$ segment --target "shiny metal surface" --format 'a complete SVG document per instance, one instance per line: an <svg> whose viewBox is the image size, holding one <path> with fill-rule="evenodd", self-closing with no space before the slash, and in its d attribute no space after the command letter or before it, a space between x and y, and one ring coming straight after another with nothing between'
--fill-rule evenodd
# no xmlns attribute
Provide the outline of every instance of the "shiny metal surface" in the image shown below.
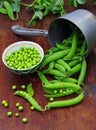
<svg viewBox="0 0 96 130"><path fill-rule="evenodd" d="M85 38L87 43L88 53L95 47L96 47L96 16L89 11L84 9L80 9L73 11L69 13L67 13L67 14L57 18L58 19L53 20L53 21L49 26L48 32L47 30L31 29L27 28L23 28L18 25L12 26L12 31L17 34L22 35L31 36L29 35L38 36L48 37L52 46L56 46L55 45L58 41L58 43L62 42L62 40L66 39L70 34L72 31L69 24L71 23L78 27L79 28L83 34Z"/></svg>
<svg viewBox="0 0 96 130"><path fill-rule="evenodd" d="M70 33L71 29L72 28L70 28L68 23L72 23L78 27L80 29L84 36L87 42L88 52L89 53L95 46L96 48L96 16L87 10L83 9L80 9L76 10L65 15L56 19L57 20L54 20L50 26L49 30L49 34L51 33L52 34L54 30L51 29L56 27L54 26L58 26L57 33L59 32L60 33L59 28L60 26L60 30L62 30L60 35L59 33L58 36L55 36L59 38L58 40L60 41L63 37L58 37L63 34L62 33L63 32L65 37ZM57 40L58 39L54 39L55 43ZM49 35L49 39L51 39L50 35ZM63 29L62 27L63 25Z"/></svg>

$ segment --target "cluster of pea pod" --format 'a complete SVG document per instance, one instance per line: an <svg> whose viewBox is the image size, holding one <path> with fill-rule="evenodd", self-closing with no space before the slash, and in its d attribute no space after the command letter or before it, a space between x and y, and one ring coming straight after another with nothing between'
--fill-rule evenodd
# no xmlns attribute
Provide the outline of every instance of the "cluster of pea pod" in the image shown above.
<svg viewBox="0 0 96 130"><path fill-rule="evenodd" d="M45 55L44 59L40 66L40 70L38 71L38 75L42 82L42 85L45 92L45 97L50 98L55 98L62 97L74 94L78 95L77 96L71 99L56 101L49 102L45 107L45 109L48 109L56 107L66 107L77 104L78 103L82 101L84 97L84 93L82 87L83 83L86 73L86 67L87 69L86 60L87 48L85 39L84 38L80 32L73 31L71 35L61 43L60 44L58 43L57 42L56 47L51 47L53 48L49 49ZM51 80L49 77L49 80L47 76L51 76Z"/></svg>
<svg viewBox="0 0 96 130"><path fill-rule="evenodd" d="M80 36L77 32L75 33L73 32L69 38L65 40L60 44L57 43L56 46L48 50L48 51L45 55L44 59L40 66L40 68L37 72L39 77L42 82L42 87L46 94L44 96L48 98L58 98L68 96L74 94L78 95L74 97L70 99L70 98L66 100L63 99L63 100L54 101L54 100L45 105L45 107L43 110L41 107L38 103L34 98L33 95L34 95L34 91L32 87L32 84L28 84L27 88L27 92L18 90L13 94L24 98L33 106L31 107L39 111L43 111L48 110L51 108L62 107L66 107L74 105L82 101L84 97L84 93L82 87L86 72L86 62L85 58L87 51L86 43L84 39L84 37ZM48 78L47 76L48 74Z"/></svg>

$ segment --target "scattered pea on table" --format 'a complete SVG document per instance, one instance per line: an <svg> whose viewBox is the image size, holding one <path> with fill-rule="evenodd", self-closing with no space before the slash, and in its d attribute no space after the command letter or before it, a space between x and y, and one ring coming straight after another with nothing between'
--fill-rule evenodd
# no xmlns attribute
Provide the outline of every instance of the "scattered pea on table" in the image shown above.
<svg viewBox="0 0 96 130"><path fill-rule="evenodd" d="M22 120L23 123L27 123L28 121L28 120L25 116Z"/></svg>
<svg viewBox="0 0 96 130"><path fill-rule="evenodd" d="M12 111L8 111L7 114L8 117L12 116L13 112L12 114Z"/></svg>

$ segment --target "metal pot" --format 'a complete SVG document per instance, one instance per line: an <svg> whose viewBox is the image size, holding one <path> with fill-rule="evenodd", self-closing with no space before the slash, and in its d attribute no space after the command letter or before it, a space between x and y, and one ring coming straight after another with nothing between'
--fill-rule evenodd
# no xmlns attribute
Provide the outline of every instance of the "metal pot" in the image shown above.
<svg viewBox="0 0 96 130"><path fill-rule="evenodd" d="M48 37L53 47L54 45L55 47L56 42L60 43L61 42L65 39L71 34L72 30L70 26L69 27L69 23L73 24L74 25L80 30L81 30L81 31L84 36L87 43L88 53L95 47L96 47L96 16L94 14L87 10L83 9L79 9L74 11L73 11L62 16L57 18L54 20L53 21L50 25L48 31L46 30L35 29L27 28L23 28L18 25L12 26L12 29L14 33L21 35L32 36L30 35L39 36Z"/></svg>

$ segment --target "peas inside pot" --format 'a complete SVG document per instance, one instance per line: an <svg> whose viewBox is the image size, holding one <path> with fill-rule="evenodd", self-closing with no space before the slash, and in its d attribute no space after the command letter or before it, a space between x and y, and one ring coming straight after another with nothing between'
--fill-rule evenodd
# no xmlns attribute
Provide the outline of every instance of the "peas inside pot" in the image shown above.
<svg viewBox="0 0 96 130"><path fill-rule="evenodd" d="M27 41L19 41L21 42L17 42L10 45L5 49L2 56L2 60L5 65L6 66L14 72L18 74L26 74L33 73L39 66L42 61L44 56L44 52L40 45L37 44L33 42Z"/></svg>

